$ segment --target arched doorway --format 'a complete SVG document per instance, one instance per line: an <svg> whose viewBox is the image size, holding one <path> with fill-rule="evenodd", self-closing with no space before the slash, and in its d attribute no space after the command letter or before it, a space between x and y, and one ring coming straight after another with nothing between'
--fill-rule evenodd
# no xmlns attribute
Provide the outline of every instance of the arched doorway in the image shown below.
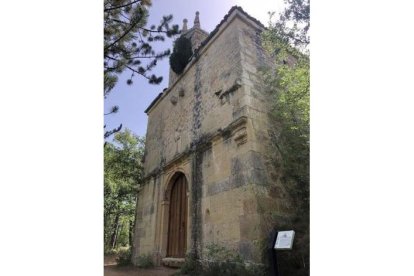
<svg viewBox="0 0 414 276"><path fill-rule="evenodd" d="M184 258L186 253L187 233L187 182L184 174L180 173L173 180L170 197L169 214L168 237L167 253L167 257Z"/></svg>

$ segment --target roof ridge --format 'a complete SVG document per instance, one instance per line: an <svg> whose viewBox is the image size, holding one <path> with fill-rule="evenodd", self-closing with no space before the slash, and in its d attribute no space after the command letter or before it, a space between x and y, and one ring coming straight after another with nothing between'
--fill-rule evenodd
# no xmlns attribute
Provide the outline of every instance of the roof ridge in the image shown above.
<svg viewBox="0 0 414 276"><path fill-rule="evenodd" d="M214 29L215 30L211 31L207 38L202 41L200 45L197 49L195 49L193 56L197 54L219 30L222 24L227 21L228 18L234 10L238 10L242 13L249 19L253 21L260 26L264 28L266 27L260 22L260 21L253 17L243 10L241 6L233 5L230 9L220 22Z"/></svg>

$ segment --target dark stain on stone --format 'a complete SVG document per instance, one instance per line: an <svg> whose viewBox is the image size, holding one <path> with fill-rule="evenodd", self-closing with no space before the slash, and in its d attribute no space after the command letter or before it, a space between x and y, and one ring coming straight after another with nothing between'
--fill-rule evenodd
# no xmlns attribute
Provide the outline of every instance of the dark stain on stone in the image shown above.
<svg viewBox="0 0 414 276"><path fill-rule="evenodd" d="M234 120L235 120L243 116L246 116L247 114L247 106L243 106L243 107L233 109L233 113L232 115Z"/></svg>
<svg viewBox="0 0 414 276"><path fill-rule="evenodd" d="M211 166L211 162L212 148L209 148L205 150L204 153L203 161L203 165L205 169Z"/></svg>
<svg viewBox="0 0 414 276"><path fill-rule="evenodd" d="M277 186L272 186L269 191L269 196L273 198L284 198L285 196L285 194L282 188Z"/></svg>
<svg viewBox="0 0 414 276"><path fill-rule="evenodd" d="M207 196L210 196L232 189L228 178L226 179L221 181L215 182L209 185L207 189Z"/></svg>
<svg viewBox="0 0 414 276"><path fill-rule="evenodd" d="M237 158L232 158L231 163L231 176L230 180L231 184L234 188L238 187L243 186L246 184L246 176L245 174L246 172L242 162L239 158L235 157Z"/></svg>
<svg viewBox="0 0 414 276"><path fill-rule="evenodd" d="M231 159L231 171L230 182L229 184L232 189L243 186L247 184L268 185L268 179L262 156L258 153L250 150L249 154L243 156L235 157Z"/></svg>
<svg viewBox="0 0 414 276"><path fill-rule="evenodd" d="M151 205L147 205L145 208L144 206L142 214L144 216L146 216L150 215L154 213L154 205L153 202Z"/></svg>
<svg viewBox="0 0 414 276"><path fill-rule="evenodd" d="M221 132L221 137L222 135L223 140L227 140L231 138L232 131L230 129L226 129Z"/></svg>
<svg viewBox="0 0 414 276"><path fill-rule="evenodd" d="M262 155L257 152L253 151L250 152L250 156L248 159L248 166L253 169L251 169L249 178L250 182L260 185L267 185L268 183L267 174Z"/></svg>
<svg viewBox="0 0 414 276"><path fill-rule="evenodd" d="M158 177L155 179L154 180L152 187L153 187L152 192L152 201L155 202L155 187L157 182L159 182L159 177Z"/></svg>
<svg viewBox="0 0 414 276"><path fill-rule="evenodd" d="M251 242L247 241L240 241L238 245L239 252L242 257L247 260L252 260L253 258L252 250L252 246Z"/></svg>
<svg viewBox="0 0 414 276"><path fill-rule="evenodd" d="M251 182L256 184L259 185L267 185L267 180L266 171L262 169L254 168L250 171L250 176L249 178Z"/></svg>
<svg viewBox="0 0 414 276"><path fill-rule="evenodd" d="M196 63L195 73L194 84L194 96L193 117L193 123L192 130L194 139L197 139L200 134L202 118L201 114L203 113L201 112L202 106L202 95L201 91L202 87L201 78L201 67L200 62Z"/></svg>
<svg viewBox="0 0 414 276"><path fill-rule="evenodd" d="M196 148L193 155L192 166L192 187L191 191L192 203L192 209L193 209L191 217L192 221L191 230L191 241L192 239L191 249L193 256L197 259L201 257L202 241L202 217L201 204L202 190L203 180L202 173L203 153Z"/></svg>
<svg viewBox="0 0 414 276"><path fill-rule="evenodd" d="M240 81L236 81L229 89L221 93L219 97L221 99L226 96L229 95L230 95L241 87L241 85Z"/></svg>

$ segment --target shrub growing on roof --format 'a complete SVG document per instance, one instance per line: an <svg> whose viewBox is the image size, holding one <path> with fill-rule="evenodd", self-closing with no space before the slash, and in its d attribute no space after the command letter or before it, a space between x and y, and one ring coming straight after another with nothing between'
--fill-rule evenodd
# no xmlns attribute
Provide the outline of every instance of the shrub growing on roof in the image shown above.
<svg viewBox="0 0 414 276"><path fill-rule="evenodd" d="M187 37L181 36L176 40L174 45L173 52L170 57L170 65L172 70L177 74L181 74L184 70L189 61L189 60L193 53L192 51L191 42Z"/></svg>

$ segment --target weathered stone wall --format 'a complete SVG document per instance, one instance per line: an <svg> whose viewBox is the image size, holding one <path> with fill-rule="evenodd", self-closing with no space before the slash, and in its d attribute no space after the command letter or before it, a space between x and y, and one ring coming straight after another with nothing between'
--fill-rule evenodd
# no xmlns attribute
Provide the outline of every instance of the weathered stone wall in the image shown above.
<svg viewBox="0 0 414 276"><path fill-rule="evenodd" d="M233 112L238 110L230 104L229 99L232 95L237 93L234 100L238 101L241 96L237 91L228 91L234 86L242 71L241 66L238 24L232 24L214 42L183 75L180 79L149 112L145 162L145 174L148 174L162 165L167 163L179 154L189 149L192 141L204 135L212 133L220 128L224 128L233 121Z"/></svg>
<svg viewBox="0 0 414 276"><path fill-rule="evenodd" d="M160 178L151 178L143 187L140 192L140 196L137 202L136 222L135 235L135 242L134 246L137 248L139 247L141 254L153 253L153 242L155 234L155 230L154 232L156 222L155 217L155 211L157 207L157 202L159 202Z"/></svg>
<svg viewBox="0 0 414 276"><path fill-rule="evenodd" d="M205 165L203 169L205 188L203 196L204 234L204 243L218 243L237 250L245 259L259 262L261 257L260 244L265 234L262 225L262 213L258 202L267 196L267 188L271 183L266 164L267 138L266 134L269 127L267 117L269 110L267 105L268 97L262 87L258 69L267 64L264 52L260 45L260 32L245 22L236 18L232 25L237 33L238 44L237 53L240 63L234 70L238 75L232 87L225 89L230 92L222 94L224 101L232 110L231 117L233 122L244 119L245 123L241 124L230 132L214 142L211 151L206 152Z"/></svg>
<svg viewBox="0 0 414 276"><path fill-rule="evenodd" d="M274 131L275 125L269 119L269 114L271 111L272 96L266 90L260 71L264 68L268 69L274 66L270 58L261 46L260 37L260 33L250 27L246 24L242 29L241 42L241 56L243 72L242 77L243 86L246 103L246 113L251 122L251 138L250 136L251 147L254 152L255 164L255 193L257 213L259 214L260 233L261 239L266 238L271 229L283 224L290 219L293 209L292 202L287 193L285 187L286 183L282 183L280 171L277 168L277 163L281 161L278 153L271 150L269 130Z"/></svg>
<svg viewBox="0 0 414 276"><path fill-rule="evenodd" d="M145 253L153 253L158 262L166 253L168 218L168 203L164 200L172 174L177 171L185 172L188 183L188 214L187 250L202 258L207 244L216 243L235 249L247 260L261 262L260 242L267 237L266 219L263 215L267 208L276 209L283 200L277 202L268 194L278 179L271 172L268 150L268 100L257 69L269 63L261 47L257 25L253 26L246 17L232 15L217 33L216 38L204 47L197 58L187 66L184 72L148 113L149 118L146 143L145 174L148 178L147 183L139 194L137 210L137 223L134 244L134 256Z"/></svg>

